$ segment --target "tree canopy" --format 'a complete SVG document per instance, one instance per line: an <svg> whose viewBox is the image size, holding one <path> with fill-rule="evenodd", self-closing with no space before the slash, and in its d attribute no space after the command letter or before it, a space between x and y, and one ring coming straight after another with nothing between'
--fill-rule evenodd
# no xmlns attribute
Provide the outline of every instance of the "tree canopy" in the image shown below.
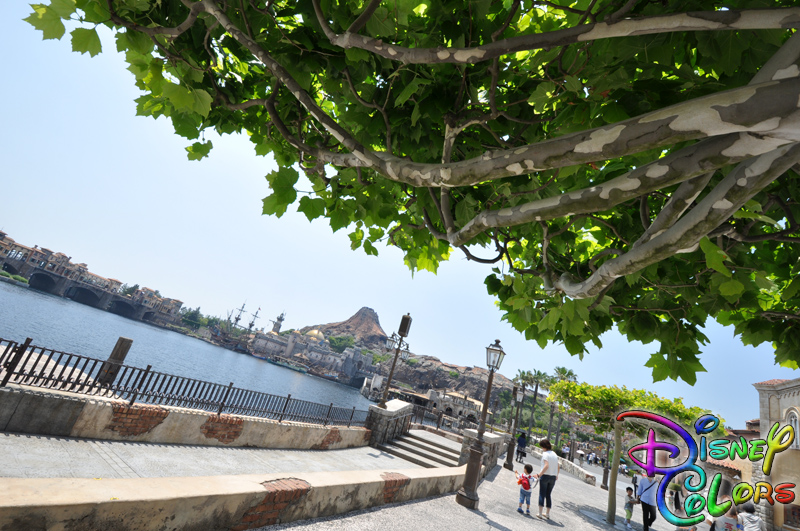
<svg viewBox="0 0 800 531"><path fill-rule="evenodd" d="M798 166L800 159L800 37L791 35L800 24L796 0L626 0L238 0L55 0L34 6L28 21L48 39L65 36L64 20L78 21L71 33L73 50L94 55L102 51L96 25L112 27L142 95L137 101L137 114L171 119L176 133L194 142L187 149L189 159L203 159L213 146L202 136L208 128L223 134L246 132L259 155L273 154L279 168L266 176L273 192L263 201L263 213L281 216L292 204L310 220L326 216L333 231L348 230L352 248L376 255L379 241L400 247L411 270L434 270L454 253L494 267L485 282L511 326L541 345L562 341L571 354L581 356L615 325L628 339L660 344L647 362L656 381L669 377L694 383L705 338L700 328L711 318L733 326L745 344L775 343L776 361L795 368L800 357L800 318Z"/></svg>
<svg viewBox="0 0 800 531"><path fill-rule="evenodd" d="M609 493L606 519L611 525L615 523L618 466L622 453L622 435L625 431L642 434L651 428L660 428L651 423L639 420L635 423L617 420L620 413L630 410L642 410L661 414L682 425L692 426L696 420L709 412L698 407L686 407L680 398L672 400L660 397L650 391L604 386L598 386L566 380L561 380L551 386L548 400L552 402L558 401L564 403L578 414L579 423L593 427L597 433L613 432L614 438L613 453L610 457L610 473L608 489ZM721 425L715 430L718 435L725 435Z"/></svg>

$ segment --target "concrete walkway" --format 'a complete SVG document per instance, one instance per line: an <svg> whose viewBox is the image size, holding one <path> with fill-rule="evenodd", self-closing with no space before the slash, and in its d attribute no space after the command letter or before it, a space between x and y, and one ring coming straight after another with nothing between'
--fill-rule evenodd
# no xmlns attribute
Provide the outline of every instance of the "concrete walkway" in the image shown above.
<svg viewBox="0 0 800 531"><path fill-rule="evenodd" d="M517 513L519 490L513 472L503 468L501 460L496 467L479 486L480 501L478 511L468 510L456 503L454 494L355 512L338 516L264 527L256 531L296 530L321 531L409 531L493 530L570 531L627 531L624 524L623 495L617 498L617 522L614 527L605 522L608 492L597 486L591 486L568 474L561 474L555 486L552 497L553 503L549 520L541 520L536 517L538 501L538 486L534 490L532 497L532 516ZM673 531L676 527L666 522L660 515L650 530L655 531ZM642 531L641 509L637 507L632 520L634 530ZM541 463L535 459L525 459L538 471ZM708 531L708 525L698 527L699 531ZM521 470L523 465L514 462L515 469Z"/></svg>
<svg viewBox="0 0 800 531"><path fill-rule="evenodd" d="M3 457L0 477L35 478L114 478L202 476L329 471L390 470L421 468L409 462L370 447L327 451L210 447L89 440L7 433L0 433L0 453ZM598 474L598 486L591 486L563 472L555 485L551 520L536 519L538 487L533 491L533 517L516 513L519 491L513 472L504 469L501 462L479 486L480 503L478 511L468 510L457 504L453 494L354 512L343 515L261 528L261 531L285 529L316 531L363 530L427 531L460 529L475 530L585 530L624 531L624 485L618 488L616 527L604 523L608 492L599 488L602 472ZM675 527L668 524L659 514L652 531L673 531ZM641 510L637 507L633 519L634 530L641 531ZM541 463L535 459L527 459L538 472ZM523 465L514 462L515 469L521 470ZM707 531L708 526L701 526L698 531Z"/></svg>
<svg viewBox="0 0 800 531"><path fill-rule="evenodd" d="M275 473L398 469L421 468L417 465L370 447L335 450L286 450L195 446L167 444L156 444L80 439L0 432L1 477L30 478L102 478L183 477Z"/></svg>

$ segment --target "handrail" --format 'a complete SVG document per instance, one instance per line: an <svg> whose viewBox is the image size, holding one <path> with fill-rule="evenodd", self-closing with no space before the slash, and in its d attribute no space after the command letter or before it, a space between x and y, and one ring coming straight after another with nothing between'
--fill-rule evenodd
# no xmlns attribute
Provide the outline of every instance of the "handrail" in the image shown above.
<svg viewBox="0 0 800 531"><path fill-rule="evenodd" d="M30 345L30 337L23 345L0 337L0 388L9 383L65 391L87 395L104 396L127 401L132 405L137 401L149 404L181 407L223 413L251 416L282 421L301 422L334 426L365 426L367 411L322 404L235 387L232 382L226 385L153 371L149 365L146 369L121 364L110 382L103 378L108 372L108 364L112 362Z"/></svg>

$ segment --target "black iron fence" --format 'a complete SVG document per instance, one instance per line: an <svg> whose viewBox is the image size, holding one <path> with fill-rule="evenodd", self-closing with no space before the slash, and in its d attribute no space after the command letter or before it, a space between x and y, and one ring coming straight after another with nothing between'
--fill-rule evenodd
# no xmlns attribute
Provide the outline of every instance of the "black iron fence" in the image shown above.
<svg viewBox="0 0 800 531"><path fill-rule="evenodd" d="M447 415L441 410L419 406L415 406L413 412L413 421L423 425L434 426L438 429L460 434L463 429L477 429L479 425L464 418L458 418Z"/></svg>
<svg viewBox="0 0 800 531"><path fill-rule="evenodd" d="M136 402L158 405L174 406L207 411L251 416L283 421L294 421L326 425L365 426L367 411L343 408L300 400L234 387L233 383L225 385L152 371L150 364L144 369L31 345L31 338L22 343L0 338L0 388L10 383L104 397L127 401L131 406Z"/></svg>

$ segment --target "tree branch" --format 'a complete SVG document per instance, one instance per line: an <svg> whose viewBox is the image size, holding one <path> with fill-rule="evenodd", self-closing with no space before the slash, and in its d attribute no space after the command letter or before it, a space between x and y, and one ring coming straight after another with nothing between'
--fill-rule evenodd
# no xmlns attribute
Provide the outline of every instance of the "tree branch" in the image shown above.
<svg viewBox="0 0 800 531"><path fill-rule="evenodd" d="M411 48L385 43L381 40L347 31L343 34L336 34L327 23L317 0L313 0L315 12L325 34L331 43L344 49L359 48L391 60L404 63L423 64L450 63L473 64L520 51L557 47L575 43L618 37L676 32L799 28L800 11L797 7L756 10L703 11L628 19L610 23L603 22L581 25L551 32L522 35L501 40L474 47L454 48ZM580 15L586 15L585 11L579 11Z"/></svg>
<svg viewBox="0 0 800 531"><path fill-rule="evenodd" d="M573 298L584 298L596 295L617 278L632 273L675 254L695 250L700 239L726 220L747 201L800 160L800 143L795 143L754 158L740 164L732 171L691 211L666 231L625 254L604 263L597 271L584 281L576 281L566 274L557 279L552 279L553 288Z"/></svg>

